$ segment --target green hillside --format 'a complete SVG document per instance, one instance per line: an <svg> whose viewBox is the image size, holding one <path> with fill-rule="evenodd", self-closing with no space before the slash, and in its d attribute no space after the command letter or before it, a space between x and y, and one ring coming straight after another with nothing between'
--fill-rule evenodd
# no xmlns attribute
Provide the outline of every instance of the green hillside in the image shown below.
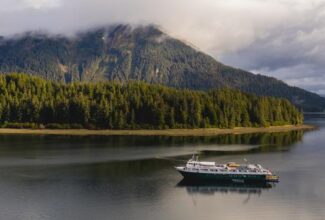
<svg viewBox="0 0 325 220"><path fill-rule="evenodd" d="M259 95L286 98L305 111L323 111L325 107L325 99L315 94L296 87L292 87L274 78L253 74L246 71L226 66L207 55L190 47L181 41L172 38L153 26L133 28L123 25L103 28L81 33L74 37L54 36L31 33L15 37L10 39L0 38L0 73L23 72L38 75L48 79L64 82L85 81L97 82L104 80L113 80L123 82L133 80L139 80L151 83L157 83L178 88L185 88L203 90L228 87Z"/></svg>

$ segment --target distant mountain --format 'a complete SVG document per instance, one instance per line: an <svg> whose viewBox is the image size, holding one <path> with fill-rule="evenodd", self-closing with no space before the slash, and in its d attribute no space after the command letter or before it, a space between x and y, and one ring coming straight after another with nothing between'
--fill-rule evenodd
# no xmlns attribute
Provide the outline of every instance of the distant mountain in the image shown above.
<svg viewBox="0 0 325 220"><path fill-rule="evenodd" d="M157 83L180 88L187 88L203 90L226 87L236 88L246 92L262 95L286 98L305 111L321 111L325 109L325 98L299 88L289 86L283 82L274 78L255 74L239 69L224 65L213 58L193 48L182 41L172 38L154 26L149 26L134 28L124 25L105 27L81 33L74 37L54 36L36 33L29 33L9 39L0 38L0 72L4 73L17 72L24 72L41 76L48 79L67 82L78 81L92 81L113 80L120 81L139 80L151 83Z"/></svg>

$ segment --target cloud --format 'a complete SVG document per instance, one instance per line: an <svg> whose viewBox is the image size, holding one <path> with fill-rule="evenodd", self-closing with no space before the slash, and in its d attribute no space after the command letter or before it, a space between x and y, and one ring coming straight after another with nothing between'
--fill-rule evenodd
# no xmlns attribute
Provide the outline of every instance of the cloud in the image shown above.
<svg viewBox="0 0 325 220"><path fill-rule="evenodd" d="M325 90L325 86L319 83L319 80L324 78L325 56L324 40L325 34L325 0L199 0L65 0L1 0L0 15L0 35L6 36L30 30L47 30L53 33L72 34L77 31L97 26L119 23L127 23L135 25L142 24L156 24L162 27L165 31L173 36L189 42L227 64L236 66L245 69L277 77L289 83L316 91Z"/></svg>
<svg viewBox="0 0 325 220"><path fill-rule="evenodd" d="M325 90L325 43L325 12L324 4L320 4L316 7L311 7L307 10L300 11L295 17L297 19L293 22L287 22L283 25L278 26L270 30L266 36L261 38L256 39L253 43L234 52L227 52L222 54L222 60L233 65L241 67L252 71L256 73L261 73L276 77L281 79L292 85L300 87L319 93Z"/></svg>
<svg viewBox="0 0 325 220"><path fill-rule="evenodd" d="M20 12L24 10L33 9L47 9L61 6L62 2L61 0L1 0L1 6L0 11L5 12Z"/></svg>
<svg viewBox="0 0 325 220"><path fill-rule="evenodd" d="M37 9L50 8L60 7L62 5L62 1L60 0L23 0L23 3L25 3L27 7L33 8Z"/></svg>

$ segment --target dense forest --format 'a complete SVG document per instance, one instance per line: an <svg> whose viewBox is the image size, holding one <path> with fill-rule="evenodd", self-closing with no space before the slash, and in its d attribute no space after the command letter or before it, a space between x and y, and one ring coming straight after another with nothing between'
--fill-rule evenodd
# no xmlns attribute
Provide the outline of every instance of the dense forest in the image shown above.
<svg viewBox="0 0 325 220"><path fill-rule="evenodd" d="M11 38L0 38L0 73L22 72L41 76L46 79L69 83L74 82L94 82L110 80L125 82L132 80L164 85L172 87L200 90L218 89L227 87L262 96L269 96L285 98L304 111L323 111L325 107L325 98L318 95L299 88L290 86L281 81L271 77L251 73L240 69L227 66L217 61L212 57L197 50L183 42L169 36L156 27L152 26L146 26L134 28L127 25L115 25L82 32L73 37L35 33L24 34Z"/></svg>
<svg viewBox="0 0 325 220"><path fill-rule="evenodd" d="M2 127L34 127L59 128L119 129L130 129L201 128L213 127L224 128L280 125L291 124L300 124L304 121L302 115L288 100L246 94L232 89L221 89L205 92L175 89L159 85L152 85L141 82L131 82L123 84L115 82L108 82L86 83L76 82L68 84L59 83L54 81L47 81L38 77L22 74L0 75L0 123Z"/></svg>

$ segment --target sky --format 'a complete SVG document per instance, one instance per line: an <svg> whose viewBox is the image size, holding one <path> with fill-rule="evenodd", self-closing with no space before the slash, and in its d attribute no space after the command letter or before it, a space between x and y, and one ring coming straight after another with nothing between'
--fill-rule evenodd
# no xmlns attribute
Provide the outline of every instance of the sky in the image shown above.
<svg viewBox="0 0 325 220"><path fill-rule="evenodd" d="M70 35L78 31L84 30L98 26L122 23L137 25L155 24L162 28L165 32L190 44L211 55L223 63L261 74L273 76L286 82L291 85L296 86L321 94L325 94L325 0L9 0L0 0L0 35L9 36L27 31L41 30L57 34L65 34Z"/></svg>

